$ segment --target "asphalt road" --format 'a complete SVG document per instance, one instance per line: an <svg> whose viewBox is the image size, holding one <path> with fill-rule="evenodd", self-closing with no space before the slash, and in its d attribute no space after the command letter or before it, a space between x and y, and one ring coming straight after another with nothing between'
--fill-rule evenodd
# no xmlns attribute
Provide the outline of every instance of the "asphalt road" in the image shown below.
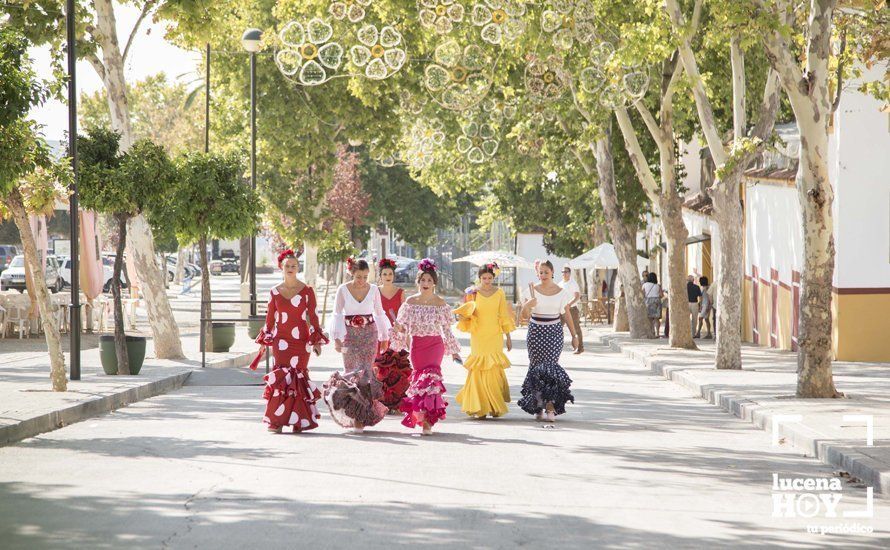
<svg viewBox="0 0 890 550"><path fill-rule="evenodd" d="M773 473L783 478L831 478L833 469L782 446L771 446L769 435L637 367L632 361L592 345L583 356L563 355L564 363L573 378L576 401L553 427L537 423L514 405L528 363L524 342L518 333L509 376L514 397L508 417L492 420L468 420L453 403L434 437L423 437L402 427L395 415L361 435L346 434L325 415L318 430L300 435L267 433L261 423L262 403L257 378L242 371L211 371L194 374L186 388L0 450L0 548L378 548L401 547L460 548L714 548L807 547L886 548L890 545L887 501L874 500L874 518L825 518L821 507L813 518L773 517ZM838 513L866 509L866 491L844 482ZM874 529L876 533L858 536L807 534L806 526L840 525ZM331 348L310 364L315 381L324 381L340 361ZM463 380L463 369L449 363L444 367L451 401ZM812 503L801 502L803 513L813 513Z"/></svg>

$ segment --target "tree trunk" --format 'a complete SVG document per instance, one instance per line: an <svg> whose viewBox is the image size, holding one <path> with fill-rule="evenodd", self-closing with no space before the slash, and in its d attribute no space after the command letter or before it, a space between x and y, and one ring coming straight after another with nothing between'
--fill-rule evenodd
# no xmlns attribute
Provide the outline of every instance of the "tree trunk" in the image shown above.
<svg viewBox="0 0 890 550"><path fill-rule="evenodd" d="M709 193L712 199L714 216L720 232L720 243L717 260L717 276L712 287L717 289L714 305L717 315L715 365L717 369L742 369L741 342L741 314L744 247L743 218L739 195L739 175L734 175L714 186Z"/></svg>
<svg viewBox="0 0 890 550"><path fill-rule="evenodd" d="M673 193L663 195L660 202L661 220L664 229L667 248L667 285L663 282L662 288L667 288L670 314L670 323L669 345L674 348L697 349L692 337L688 302L686 272L686 240L689 234L682 217L682 204L678 195L675 190Z"/></svg>
<svg viewBox="0 0 890 550"><path fill-rule="evenodd" d="M123 267L123 258L126 245L127 225L127 215L117 214L113 217L117 223L118 233L118 241L111 285L113 300L115 326L114 331L116 356L118 365L118 375L130 375L127 350L121 290L120 277Z"/></svg>
<svg viewBox="0 0 890 550"><path fill-rule="evenodd" d="M614 177L614 167L611 149L611 128L607 127L604 136L596 140L594 148L597 168L601 203L619 263L618 272L622 282L631 338L653 338L652 324L649 320L643 295L640 276L637 272L635 235L631 227L623 221L619 205Z"/></svg>
<svg viewBox="0 0 890 550"><path fill-rule="evenodd" d="M175 273L174 282L177 284L182 284L184 278L186 258L186 252L184 248L179 248L177 255L177 259L175 267Z"/></svg>
<svg viewBox="0 0 890 550"><path fill-rule="evenodd" d="M317 284L318 272L318 247L316 243L304 240L304 248L302 261L303 265L304 282L308 285L314 288Z"/></svg>
<svg viewBox="0 0 890 550"><path fill-rule="evenodd" d="M141 213L130 220L129 232L138 276L141 282L153 334L156 358L173 359L183 357L179 332L165 291L165 273L163 277L156 265L152 231ZM126 152L134 141L124 73L124 63L118 41L116 20L112 0L93 0L96 13L96 38L102 53L102 62L95 58L89 59L102 80L106 90L112 128L121 133L120 150Z"/></svg>
<svg viewBox="0 0 890 550"><path fill-rule="evenodd" d="M164 279L166 272L162 272L156 264L154 250L152 232L144 216L138 215L129 219L129 234L137 272L145 298L145 303L154 339L155 356L159 359L176 359L183 358L179 329L174 318L172 309L164 287ZM206 270L206 264L202 267Z"/></svg>
<svg viewBox="0 0 890 550"><path fill-rule="evenodd" d="M16 225L19 231L24 251L24 258L33 276L34 281L33 288L35 292L38 306L43 322L43 327L51 364L50 376L53 390L58 392L67 391L67 381L64 357L62 352L59 329L53 309L48 288L46 286L44 272L22 197L17 187L13 187L7 197L7 204L12 213Z"/></svg>
<svg viewBox="0 0 890 550"><path fill-rule="evenodd" d="M832 317L831 309L835 250L834 246L832 209L833 193L828 174L828 137L824 121L798 119L798 125L801 130L800 162L797 177L797 185L802 211L804 255L805 259L801 277L801 304L800 313L797 396L802 397L835 397L839 395L834 385L832 371L833 350Z"/></svg>
<svg viewBox="0 0 890 550"><path fill-rule="evenodd" d="M242 283L249 283L249 266L251 261L250 254L251 237L239 239L239 260L240 278Z"/></svg>
<svg viewBox="0 0 890 550"><path fill-rule="evenodd" d="M201 297L202 295L201 316L206 321L203 323L204 341L204 350L208 351L212 350L212 323L211 304L202 302L209 302L212 298L211 293L209 267L208 268L207 237L202 237L199 241L199 249L201 267L203 274L201 283L202 287Z"/></svg>

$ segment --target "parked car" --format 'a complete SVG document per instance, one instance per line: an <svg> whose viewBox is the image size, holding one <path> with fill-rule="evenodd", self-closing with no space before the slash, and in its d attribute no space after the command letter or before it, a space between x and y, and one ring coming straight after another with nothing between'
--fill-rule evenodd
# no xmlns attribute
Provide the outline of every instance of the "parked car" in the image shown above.
<svg viewBox="0 0 890 550"><path fill-rule="evenodd" d="M63 286L70 287L71 283L71 259L67 256L59 256L58 258L60 267L59 272L63 282ZM103 292L110 292L111 288L111 283L113 276L113 261L111 266L107 265L103 260ZM122 271L120 278L122 288L128 287L124 273Z"/></svg>
<svg viewBox="0 0 890 550"><path fill-rule="evenodd" d="M221 275L223 272L223 260L210 260L208 263L208 268L211 275Z"/></svg>
<svg viewBox="0 0 890 550"><path fill-rule="evenodd" d="M0 289L14 289L22 292L26 289L25 272L25 261L23 255L16 255L9 264L7 269L0 274ZM47 256L44 269L45 281L47 286L51 292L59 292L62 288L63 284L59 272L59 266L54 256Z"/></svg>
<svg viewBox="0 0 890 550"><path fill-rule="evenodd" d="M12 261L14 257L22 253L16 245L0 245L0 272L3 272L9 265Z"/></svg>
<svg viewBox="0 0 890 550"><path fill-rule="evenodd" d="M188 263L184 263L184 278L193 278L201 276L202 270L196 264ZM177 261L175 256L167 256L166 260L167 262L168 281L172 282L175 278L176 265Z"/></svg>
<svg viewBox="0 0 890 550"><path fill-rule="evenodd" d="M220 251L220 261L222 261L222 273L240 273L240 257L236 255L232 249L224 249Z"/></svg>
<svg viewBox="0 0 890 550"><path fill-rule="evenodd" d="M400 258L396 260L396 267L394 277L394 283L412 283L416 277L417 271L417 261L409 259Z"/></svg>

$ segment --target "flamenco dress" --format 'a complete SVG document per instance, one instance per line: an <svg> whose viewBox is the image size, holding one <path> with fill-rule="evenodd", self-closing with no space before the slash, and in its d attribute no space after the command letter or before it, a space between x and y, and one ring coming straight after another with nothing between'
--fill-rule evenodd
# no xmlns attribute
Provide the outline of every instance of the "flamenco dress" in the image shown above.
<svg viewBox="0 0 890 550"><path fill-rule="evenodd" d="M567 401L574 403L574 398L571 392L571 378L558 362L564 345L564 336L563 325L560 314L573 297L567 292L563 290L554 295L548 296L535 291L537 303L531 314L527 337L529 368L521 389L522 396L517 403L528 414L537 414L543 411L548 403L552 404L556 415L564 414Z"/></svg>
<svg viewBox="0 0 890 550"><path fill-rule="evenodd" d="M383 395L382 388L374 373L373 367L378 348L378 341L386 341L391 324L382 309L380 293L376 285L372 285L363 301L355 300L345 283L338 288L330 330L332 338L342 340L343 372L335 372L324 386L324 399L335 422L345 428L352 428L359 424L372 427L385 417L388 409L380 400Z"/></svg>
<svg viewBox="0 0 890 550"><path fill-rule="evenodd" d="M271 289L265 324L255 341L263 346L251 366L255 370L266 346L271 349L275 367L263 377L265 384L263 397L267 402L263 420L270 428L277 429L290 425L296 433L316 428L320 416L316 403L323 395L309 377L308 362L313 345L329 343L319 325L316 307L316 298L313 289L307 285L290 299L285 298L277 288Z"/></svg>
<svg viewBox="0 0 890 550"><path fill-rule="evenodd" d="M408 351L388 349L375 358L374 370L377 379L381 384L383 394L380 401L391 410L397 410L411 383L412 371ZM381 300L383 308L390 322L394 322L402 305L403 289L398 289L394 296L387 298L381 294Z"/></svg>
<svg viewBox="0 0 890 550"><path fill-rule="evenodd" d="M463 315L458 324L458 330L470 333L471 352L464 365L468 372L465 384L456 396L456 400L460 405L463 412L471 416L502 416L508 412L507 404L510 400L510 392L505 371L511 365L503 350L504 336L516 329L512 312L507 304L506 297L502 289L498 288L495 293L487 297L478 292L468 296L475 304L470 315Z"/></svg>
<svg viewBox="0 0 890 550"><path fill-rule="evenodd" d="M413 369L411 383L400 405L400 409L405 415L401 424L411 428L427 422L432 426L445 418L447 405L441 367L442 358L446 352L452 354L460 352L460 346L451 330L453 316L449 306L418 305L406 303L402 306L397 319L400 330L392 329L390 341L392 349L401 350L406 348L410 350L410 358Z"/></svg>

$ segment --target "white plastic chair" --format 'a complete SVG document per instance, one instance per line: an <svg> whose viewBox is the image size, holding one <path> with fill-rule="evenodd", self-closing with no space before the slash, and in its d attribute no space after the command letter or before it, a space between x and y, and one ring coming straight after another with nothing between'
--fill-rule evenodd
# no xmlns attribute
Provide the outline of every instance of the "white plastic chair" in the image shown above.
<svg viewBox="0 0 890 550"><path fill-rule="evenodd" d="M25 326L26 324L30 325L30 322L26 314L23 314L20 307L14 306L16 307L11 307L7 310L4 323L4 333L8 328L10 326L17 326L19 334L19 338L23 340L25 333Z"/></svg>

